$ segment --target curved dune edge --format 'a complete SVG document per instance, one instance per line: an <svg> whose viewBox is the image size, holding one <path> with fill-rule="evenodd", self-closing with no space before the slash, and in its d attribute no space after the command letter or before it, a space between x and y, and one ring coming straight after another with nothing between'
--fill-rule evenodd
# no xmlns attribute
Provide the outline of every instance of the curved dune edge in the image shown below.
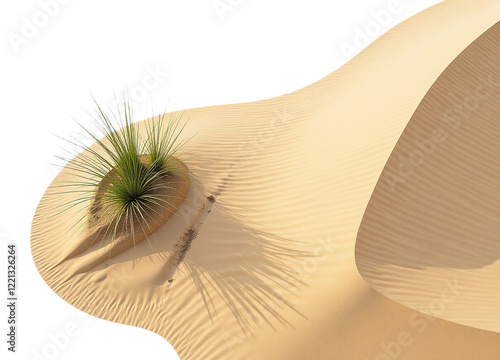
<svg viewBox="0 0 500 360"><path fill-rule="evenodd" d="M423 312L462 324L493 331L500 331L500 240L500 23L497 23L466 49L442 74L422 101L399 140L378 182L363 219L357 239L356 259L359 270L364 279L378 291L395 301Z"/></svg>
<svg viewBox="0 0 500 360"><path fill-rule="evenodd" d="M445 68L472 42L500 19L500 3L489 1L448 1L421 13L393 29L342 68L314 84L288 95L253 103L209 107L189 110L185 114L190 120L185 130L186 136L198 133L186 146L186 152L204 157L189 162L191 184L188 195L177 212L151 239L154 251L144 243L112 259L94 272L78 276L67 282L62 281L64 273L48 270L68 240L61 223L44 219L44 211L56 203L44 195L35 215L32 230L32 250L36 266L47 283L57 294L74 306L97 317L148 329L161 335L172 344L182 359L386 359L388 351L408 360L437 359L497 359L500 352L500 334L471 328L420 314L386 298L371 288L357 272L354 255L356 235L366 206L386 162L404 128L423 97ZM175 238L198 211L200 200L219 189L223 189L171 284L158 281L165 260L171 252Z"/></svg>

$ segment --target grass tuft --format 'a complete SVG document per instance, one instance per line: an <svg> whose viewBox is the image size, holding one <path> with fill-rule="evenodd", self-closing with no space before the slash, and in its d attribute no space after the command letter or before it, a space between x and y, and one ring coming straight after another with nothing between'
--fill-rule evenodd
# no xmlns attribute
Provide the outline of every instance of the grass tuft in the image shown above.
<svg viewBox="0 0 500 360"><path fill-rule="evenodd" d="M74 179L53 184L56 193L73 193L72 199L58 207L57 214L83 204L85 212L76 225L80 226L85 223L84 219L91 215L86 226L99 225L107 225L108 241L113 241L119 227L133 231L134 225L141 222L146 223L150 211L159 206L168 208L168 202L160 195L161 191L168 188L168 182L164 181L175 169L172 159L186 142L178 139L185 125L181 125L182 116L171 115L167 119L165 113L145 123L145 137L141 136L139 126L132 121L132 111L129 103L124 99L122 109L118 106L118 115L110 116L96 102L94 124L101 134L96 135L80 124L85 136L94 142L94 146L88 147L81 141L75 138L65 141L79 149L79 154L67 163L66 167Z"/></svg>

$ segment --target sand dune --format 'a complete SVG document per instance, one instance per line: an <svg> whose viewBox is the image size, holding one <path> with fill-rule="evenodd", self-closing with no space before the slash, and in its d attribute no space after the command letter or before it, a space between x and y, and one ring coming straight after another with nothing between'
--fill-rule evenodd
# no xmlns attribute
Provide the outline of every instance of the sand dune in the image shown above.
<svg viewBox="0 0 500 360"><path fill-rule="evenodd" d="M459 55L434 84L419 106L397 144L384 170L370 201L359 232L356 250L357 263L362 276L376 289L390 298L410 307L456 322L492 331L500 331L500 289L499 285L500 271L500 44L500 23L497 23ZM434 306L425 306L440 298L446 280L460 283L460 295L444 307L438 303Z"/></svg>
<svg viewBox="0 0 500 360"><path fill-rule="evenodd" d="M458 55L500 19L499 1L475 1L453 0L442 3L411 18L387 33L345 66L318 82L291 94L252 103L208 107L188 110L184 115L190 119L184 135L197 134L185 147L184 157L203 156L186 162L190 170L190 188L186 199L171 219L150 238L152 248L145 242L68 281L66 275L78 265L79 257L53 268L65 255L65 251L79 241L79 234L66 232L76 215L67 212L56 218L49 218L50 209L65 201L65 196L44 194L36 213L32 229L32 250L35 263L45 281L60 296L74 306L97 317L144 328L158 333L172 344L182 359L340 359L373 360L402 359L411 360L478 359L497 360L500 356L500 334L424 315L397 302L431 299L433 294L422 295L420 288L393 301L373 290L359 274L355 259L356 238L366 208L379 178L400 136L427 92ZM393 298L420 280L429 283L427 268L413 278L410 266L400 266L397 273L386 273L384 253L390 253L393 248L377 250L378 236L362 236L369 230L361 230L356 260L368 282ZM165 269L177 238L199 212L200 203L213 193L219 194L171 284ZM480 290L489 296L487 278L491 273L481 276ZM451 292L460 290L451 278L442 286ZM475 326L486 323L483 317L469 313L464 318L477 320ZM443 317L450 318L456 311L449 301ZM393 237L393 241L405 246L412 241ZM457 296L456 307L471 303ZM473 303L481 309L492 309L484 303ZM382 280L375 276L379 268L384 270ZM70 177L64 169L57 180Z"/></svg>

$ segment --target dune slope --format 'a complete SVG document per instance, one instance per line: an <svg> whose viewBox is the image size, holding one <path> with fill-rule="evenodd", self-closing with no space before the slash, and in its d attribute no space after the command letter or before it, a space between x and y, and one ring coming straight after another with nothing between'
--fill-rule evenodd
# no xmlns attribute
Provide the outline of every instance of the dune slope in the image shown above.
<svg viewBox="0 0 500 360"><path fill-rule="evenodd" d="M497 23L461 53L443 73L425 96L398 142L383 172L368 206L359 232L356 249L356 260L362 276L377 290L401 304L459 323L493 331L500 331L500 289L498 280L500 276L500 24ZM452 300L444 306L437 304L429 308L427 304L442 296L445 281L459 282L461 287L460 296L448 295Z"/></svg>

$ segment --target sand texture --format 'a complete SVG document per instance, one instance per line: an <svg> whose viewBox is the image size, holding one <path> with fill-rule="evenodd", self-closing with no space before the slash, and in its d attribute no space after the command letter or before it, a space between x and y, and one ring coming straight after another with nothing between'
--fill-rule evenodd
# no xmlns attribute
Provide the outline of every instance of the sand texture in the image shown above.
<svg viewBox="0 0 500 360"><path fill-rule="evenodd" d="M391 155L372 196L359 231L356 249L356 260L362 276L378 291L402 304L448 320L488 330L500 332L500 23L496 24L459 55L434 84L417 109ZM446 293L446 282L456 283L460 294ZM443 296L450 299L445 306L433 300Z"/></svg>
<svg viewBox="0 0 500 360"><path fill-rule="evenodd" d="M494 141L498 133L499 104L486 98L470 118L452 132L453 121L448 124L449 140L436 146L432 155L392 191L384 185L385 165L411 153L415 139L425 138L439 120L439 115L456 102L462 104L480 77L498 76L498 27L500 2L496 0L471 1L451 0L432 7L392 29L346 65L312 85L284 96L256 102L186 110L188 122L183 135L193 136L179 156L189 167L190 187L186 198L169 221L144 242L70 279L71 263L54 267L81 238L68 230L75 218L70 212L49 219L48 211L67 200L67 195L43 195L33 221L31 242L34 261L43 279L57 294L72 305L97 317L152 330L170 342L183 360L237 359L436 360L499 360L500 344L495 307L498 301L495 278L498 181L498 145ZM182 237L191 227L194 232L182 262L178 262ZM446 308L438 314L424 311L439 300ZM64 168L55 181L70 176ZM444 288L450 297L441 298Z"/></svg>

